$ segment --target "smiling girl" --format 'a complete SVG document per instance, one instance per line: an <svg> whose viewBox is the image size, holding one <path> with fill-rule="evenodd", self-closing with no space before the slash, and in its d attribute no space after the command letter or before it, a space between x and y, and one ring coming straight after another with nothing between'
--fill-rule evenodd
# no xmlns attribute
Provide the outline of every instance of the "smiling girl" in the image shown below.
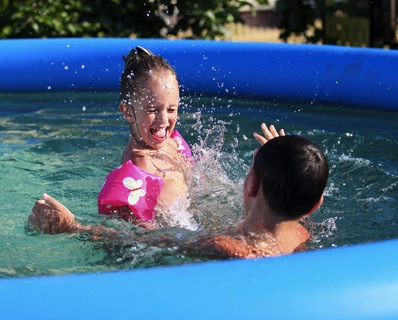
<svg viewBox="0 0 398 320"><path fill-rule="evenodd" d="M123 218L137 222L137 220L156 220L156 215L148 211L153 211L156 204L156 211L165 213L169 211L171 206L177 202L183 207L188 207L187 194L187 173L189 166L187 157L191 156L189 148L183 139L174 129L178 118L179 92L179 86L175 72L166 60L144 48L138 47L131 51L125 59L125 68L122 74L120 84L121 99L120 108L121 112L130 125L130 138L121 158L122 166L127 167L127 174L120 174L120 167L115 169L110 175L118 174L117 179L109 175L99 195L99 213L108 214L117 211ZM121 190L119 182L120 178L129 192L127 202L123 205L123 199L114 199L121 196L113 191ZM142 188L144 182L149 182L146 186Z"/></svg>

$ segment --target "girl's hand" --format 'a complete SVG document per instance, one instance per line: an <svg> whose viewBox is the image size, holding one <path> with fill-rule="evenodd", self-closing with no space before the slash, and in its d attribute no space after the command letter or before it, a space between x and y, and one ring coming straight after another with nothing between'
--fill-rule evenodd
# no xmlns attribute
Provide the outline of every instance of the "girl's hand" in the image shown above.
<svg viewBox="0 0 398 320"><path fill-rule="evenodd" d="M274 126L275 125L270 125L269 128L267 127L265 123L262 123L261 126L262 131L264 135L265 136L263 136L256 132L253 133L254 138L258 141L259 141L261 145L263 145L268 141L276 137L281 136L285 136L284 128L283 130L282 128L279 132L279 134Z"/></svg>

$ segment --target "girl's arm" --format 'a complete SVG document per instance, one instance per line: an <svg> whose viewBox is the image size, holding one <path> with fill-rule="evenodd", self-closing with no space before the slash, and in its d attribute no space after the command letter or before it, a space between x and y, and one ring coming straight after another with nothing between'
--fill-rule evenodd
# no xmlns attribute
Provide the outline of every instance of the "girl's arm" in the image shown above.
<svg viewBox="0 0 398 320"><path fill-rule="evenodd" d="M254 138L258 141L259 141L261 145L263 145L268 141L276 137L285 135L284 129L281 129L278 134L278 132L275 127L274 125L270 125L268 129L267 125L264 123L262 123L261 126L262 131L264 136L256 132L253 133Z"/></svg>

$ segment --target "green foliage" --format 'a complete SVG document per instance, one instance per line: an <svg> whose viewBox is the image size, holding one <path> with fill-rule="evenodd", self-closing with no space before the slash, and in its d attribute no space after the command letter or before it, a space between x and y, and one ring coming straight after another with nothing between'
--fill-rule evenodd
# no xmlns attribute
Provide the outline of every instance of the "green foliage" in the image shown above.
<svg viewBox="0 0 398 320"><path fill-rule="evenodd" d="M2 38L20 38L45 37L57 36L62 37L80 34L85 34L92 29L98 29L98 24L90 23L82 23L79 21L80 15L84 13L85 8L80 1L69 0L65 1L34 1L30 0L22 2L10 0L2 2L2 9L0 29L0 34Z"/></svg>
<svg viewBox="0 0 398 320"><path fill-rule="evenodd" d="M390 17L390 0L384 0L371 1L367 0L277 0L276 5L276 10L281 14L282 18L280 25L281 33L280 38L286 41L291 35L303 35L307 42L317 43L322 40L325 43L334 43L327 39L325 30L316 25L316 20L323 20L324 23L326 17L353 18L360 18L373 19L370 23L376 31L372 36L374 46L381 47L389 44L394 45L396 40L394 26L392 29L389 21ZM398 8L396 8L396 14L398 14Z"/></svg>
<svg viewBox="0 0 398 320"><path fill-rule="evenodd" d="M144 38L168 37L185 31L192 38L212 39L225 36L227 32L223 25L232 22L242 22L239 9L246 5L252 8L254 3L265 4L267 0L248 1L240 0L157 0L135 1L113 0L27 0L23 1L7 0L0 0L0 38L27 38L50 37L125 37L132 35Z"/></svg>
<svg viewBox="0 0 398 320"><path fill-rule="evenodd" d="M321 17L324 7L324 0L315 0L311 1L303 0L277 0L276 5L276 9L282 16L282 20L280 24L281 31L280 38L286 41L291 35L302 35L306 38L307 42L311 42L315 43L322 39L322 29L317 28L315 24L316 19ZM314 32L309 33L310 28Z"/></svg>

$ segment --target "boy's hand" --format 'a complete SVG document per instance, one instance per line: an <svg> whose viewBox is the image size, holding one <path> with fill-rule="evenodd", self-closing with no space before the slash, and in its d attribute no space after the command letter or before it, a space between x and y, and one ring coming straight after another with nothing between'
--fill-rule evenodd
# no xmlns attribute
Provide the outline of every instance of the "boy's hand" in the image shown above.
<svg viewBox="0 0 398 320"><path fill-rule="evenodd" d="M261 145L263 145L268 141L276 137L281 136L285 136L284 128L283 130L282 128L279 132L279 134L274 126L275 125L271 125L268 130L268 127L264 124L266 123L262 123L261 126L262 131L264 135L265 136L263 136L256 132L253 133L254 138L258 141L259 141Z"/></svg>
<svg viewBox="0 0 398 320"><path fill-rule="evenodd" d="M77 229L78 225L74 218L74 215L63 205L59 202L53 198L46 194L43 194L43 199L37 200L27 221L29 226L37 231L49 234L56 234L66 232L73 232Z"/></svg>

